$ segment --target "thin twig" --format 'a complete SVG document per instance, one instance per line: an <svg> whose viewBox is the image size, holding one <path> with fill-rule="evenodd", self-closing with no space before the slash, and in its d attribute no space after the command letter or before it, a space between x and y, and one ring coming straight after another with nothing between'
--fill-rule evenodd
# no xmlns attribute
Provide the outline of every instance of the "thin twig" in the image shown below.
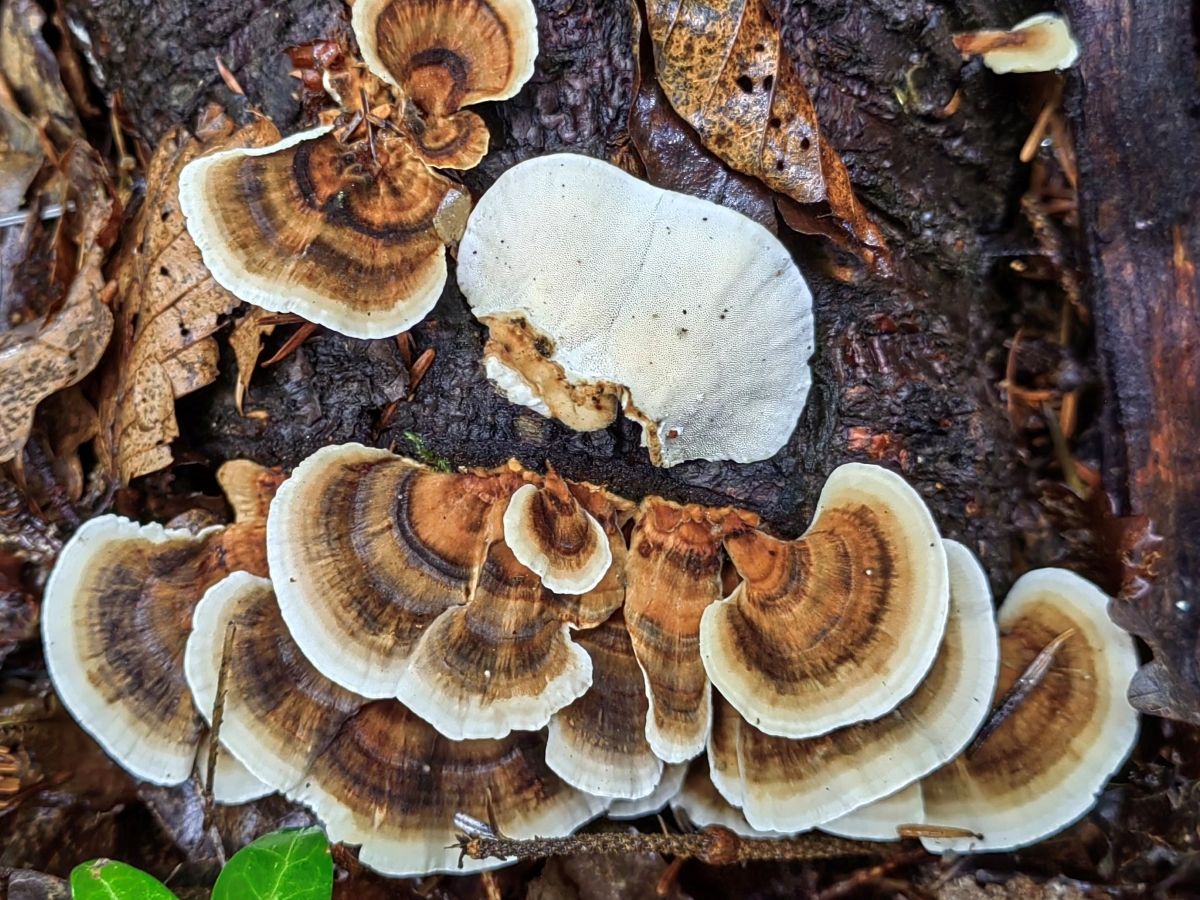
<svg viewBox="0 0 1200 900"><path fill-rule="evenodd" d="M657 853L679 858L694 858L711 865L728 865L755 860L812 860L880 856L882 851L879 845L814 834L788 839L760 839L740 837L730 830L719 826L710 826L699 832L686 834L649 834L622 832L583 833L563 838L514 839L492 833L490 828L481 828L477 834L461 833L458 838L462 858L485 859L536 859L569 854L619 855L641 853Z"/></svg>
<svg viewBox="0 0 1200 900"><path fill-rule="evenodd" d="M206 814L206 819L210 817L213 800L213 786L215 778L218 751L220 753L219 736L223 718L226 695L226 676L236 629L236 623L230 620L225 631L219 667L214 705L208 739L208 747L207 770L205 774L204 795Z"/></svg>
<svg viewBox="0 0 1200 900"><path fill-rule="evenodd" d="M965 755L973 754L1012 714L1036 687L1042 683L1048 673L1059 650L1077 631L1072 626L1059 634L1042 649L997 705L992 715L968 748Z"/></svg>

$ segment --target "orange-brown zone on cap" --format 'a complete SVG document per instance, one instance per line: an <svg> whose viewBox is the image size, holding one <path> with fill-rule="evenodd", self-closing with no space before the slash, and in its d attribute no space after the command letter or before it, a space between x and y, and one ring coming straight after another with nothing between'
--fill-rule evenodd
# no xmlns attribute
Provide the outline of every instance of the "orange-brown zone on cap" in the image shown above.
<svg viewBox="0 0 1200 900"><path fill-rule="evenodd" d="M818 695L836 686L844 677L843 666L852 661L864 674L864 682L876 674L885 676L894 657L897 636L912 627L902 620L910 611L887 601L894 590L895 554L889 536L870 507L858 506L824 510L817 526L800 541L784 542L750 529L726 538L725 547L744 582L726 619L732 634L726 645L748 671L758 672L780 695Z"/></svg>
<svg viewBox="0 0 1200 900"><path fill-rule="evenodd" d="M1085 633L1073 619L1056 606L1043 602L1026 608L1019 619L1001 633L1001 667L994 701L999 705L1037 656L1063 633L1076 629L1055 652L1050 669L990 735L969 747L950 764L921 781L926 804L932 821L943 804L954 806L958 797L976 796L989 806L1002 809L1045 793L1058 784L1064 771L1099 737L1097 725L1105 720L1097 705L1108 702L1101 693L1107 690L1096 662L1105 648L1090 646Z"/></svg>
<svg viewBox="0 0 1200 900"><path fill-rule="evenodd" d="M630 541L626 573L627 582L625 615L633 645L652 694L651 714L662 735L690 744L702 738L710 717L706 704L708 682L699 653L699 623L704 610L721 596L721 533L709 520L709 511L694 505L682 506L657 498L648 498L643 504Z"/></svg>
<svg viewBox="0 0 1200 900"><path fill-rule="evenodd" d="M404 130L411 140L413 152L428 166L446 169L467 170L477 165L487 153L490 136L486 124L478 115L469 111L462 111L449 116L431 116L423 118L416 115L405 117Z"/></svg>
<svg viewBox="0 0 1200 900"><path fill-rule="evenodd" d="M481 321L488 326L489 332L484 351L485 358L493 358L520 375L555 418L577 431L594 431L608 426L615 420L621 401L622 387L605 381L575 382L568 379L562 366L551 358L554 352L554 343L519 315L482 316Z"/></svg>
<svg viewBox="0 0 1200 900"><path fill-rule="evenodd" d="M430 626L414 655L411 666L436 682L446 694L476 697L488 702L518 697L537 697L547 682L564 673L572 663L568 640L562 632L565 611L575 605L575 597L561 597L544 587L538 577L519 563L502 539L491 543L467 605L449 611Z"/></svg>
<svg viewBox="0 0 1200 900"><path fill-rule="evenodd" d="M600 626L577 634L574 639L591 657L593 669L592 689L556 714L555 722L559 735L584 760L606 761L622 769L645 768L656 770L661 767L644 736L648 706L642 674L637 662L622 612L618 610Z"/></svg>
<svg viewBox="0 0 1200 900"><path fill-rule="evenodd" d="M76 622L62 624L79 628L79 643L91 685L109 702L133 708L163 739L195 744L204 725L194 707L183 671L183 653L192 625L192 611L203 591L229 574L219 549L222 534L213 532L201 541L186 536L156 544L139 539L110 544L81 589Z"/></svg>
<svg viewBox="0 0 1200 900"><path fill-rule="evenodd" d="M266 755L285 764L279 767L298 780L334 737L342 723L362 705L363 699L323 678L296 646L285 626L270 585L250 586L232 618L234 629L230 651L224 662L226 669L226 708L238 707L238 715L250 720ZM271 786L285 790L289 785L277 782Z"/></svg>
<svg viewBox="0 0 1200 900"><path fill-rule="evenodd" d="M470 584L481 563L486 540L485 527L492 500L469 488L473 477L434 472L400 458L336 464L308 489L295 510L294 549L304 555L303 567L313 595L325 598L331 618L385 659L407 656L430 623L449 608L466 602Z"/></svg>
<svg viewBox="0 0 1200 900"><path fill-rule="evenodd" d="M418 293L442 261L443 244L433 225L441 201L453 185L411 154L401 139L378 139L375 163L366 140L343 144L330 133L262 156L234 155L214 161L206 178L207 201L228 252L240 256L242 268L286 293L289 287L303 289L359 314L393 309L398 299Z"/></svg>
<svg viewBox="0 0 1200 900"><path fill-rule="evenodd" d="M532 496L522 518L526 533L549 558L555 570L561 572L577 571L589 563L599 551L600 542L586 512L564 481L555 473L549 472L542 486Z"/></svg>
<svg viewBox="0 0 1200 900"><path fill-rule="evenodd" d="M351 810L358 830L402 839L443 832L451 844L454 815L461 812L486 823L492 810L501 829L515 831L541 811L574 793L549 770L544 761L545 738L538 732L517 732L501 740L448 740L397 701L370 701L346 721L308 772L313 783Z"/></svg>
<svg viewBox="0 0 1200 900"><path fill-rule="evenodd" d="M406 0L387 4L380 11L374 23L376 51L383 65L425 113L440 116L448 115L471 103L494 98L508 87L513 76L516 36L512 32L513 26L489 0Z"/></svg>

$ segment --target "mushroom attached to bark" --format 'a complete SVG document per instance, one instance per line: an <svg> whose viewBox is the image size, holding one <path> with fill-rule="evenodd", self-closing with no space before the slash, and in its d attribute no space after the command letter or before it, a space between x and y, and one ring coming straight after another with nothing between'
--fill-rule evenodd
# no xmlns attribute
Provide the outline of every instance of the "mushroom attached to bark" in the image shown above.
<svg viewBox="0 0 1200 900"><path fill-rule="evenodd" d="M667 763L685 762L702 752L711 726L711 686L700 657L699 634L702 612L720 598L722 561L720 530L711 520L707 509L693 505L683 506L652 496L642 503L631 537L626 572L625 618L635 654L644 675L649 707L645 733L654 754Z"/></svg>
<svg viewBox="0 0 1200 900"><path fill-rule="evenodd" d="M485 353L488 373L512 401L530 406L582 431L609 425L619 405L643 426L643 442L655 464L669 466L691 459L754 461L774 455L790 437L805 402L811 380L808 362L814 347L810 291L784 247L762 226L736 212L701 199L656 188L602 161L561 153L528 160L506 171L483 197L469 219L458 257L458 280L475 313L491 330Z"/></svg>
<svg viewBox="0 0 1200 900"><path fill-rule="evenodd" d="M356 444L325 446L302 462L279 490L268 518L268 555L282 613L297 644L320 672L340 685L368 697L392 697L412 651L425 629L446 610L466 602L468 591L483 561L486 522L494 499L472 488L471 476L435 472L390 453Z"/></svg>
<svg viewBox="0 0 1200 900"><path fill-rule="evenodd" d="M564 785L544 764L544 739L537 733L514 734L503 740L450 741L395 700L371 701L338 687L315 670L292 640L276 605L269 581L235 574L209 590L196 612L196 627L188 643L186 671L199 708L209 710L215 698L222 646L227 627L232 623L222 730L226 745L262 780L316 811L332 840L362 845L360 861L390 875L416 875L495 868L504 861L465 859L461 870L453 820L458 812L486 821L492 813L501 831L514 837L564 836L603 811L605 802Z"/></svg>
<svg viewBox="0 0 1200 900"><path fill-rule="evenodd" d="M479 102L508 99L516 94L532 74L537 53L537 20L531 0L357 0L353 7L352 26L365 63L373 73L398 88L406 105L403 121L421 156L432 166L463 169L476 165L487 151L489 132L481 117L461 108Z"/></svg>
<svg viewBox="0 0 1200 900"><path fill-rule="evenodd" d="M191 701L184 674L183 656L194 608L206 587L227 575L223 528L212 527L195 534L154 524L141 526L120 516L106 515L87 521L64 546L45 589L41 621L46 662L55 689L67 710L113 759L139 779L167 786L185 781L193 771L199 747L207 743L203 721ZM213 788L219 802L240 802L267 793L267 788L251 783L221 752Z"/></svg>
<svg viewBox="0 0 1200 900"><path fill-rule="evenodd" d="M463 191L417 158L401 138L386 136L344 144L325 126L293 135L267 147L228 149L200 157L187 164L180 177L180 202L189 231L215 281L241 299L273 311L294 313L348 335L365 338L391 335L406 330L424 318L438 300L446 279L445 242L453 237L438 227L454 217L446 213L471 201Z"/></svg>
<svg viewBox="0 0 1200 900"><path fill-rule="evenodd" d="M1139 662L1133 640L1107 617L1108 597L1091 583L1063 569L1041 569L1029 573L1017 581L999 611L1001 654L1000 676L989 720L967 749L948 764L921 780L918 786L856 811L845 819L829 823L828 830L852 836L893 836L901 825L918 825L932 835L921 838L930 851L982 852L1015 849L1057 833L1087 813L1113 772L1121 766L1137 740L1137 714L1127 700L1127 689ZM938 830L960 831L964 836L931 836Z"/></svg>
<svg viewBox="0 0 1200 900"><path fill-rule="evenodd" d="M1042 72L1068 68L1074 65L1079 55L1079 47L1069 28L1067 21L1057 14L1043 13L1026 19L1008 30L988 30L954 35L953 40L957 49L965 56L980 54L985 66L998 74Z"/></svg>
<svg viewBox="0 0 1200 900"><path fill-rule="evenodd" d="M736 767L736 784L726 798L740 806L755 829L790 832L814 827L897 791L950 760L968 744L988 712L997 677L999 648L991 595L985 573L969 551L960 544L945 541L951 588L951 612L935 663L916 691L890 712L877 719L861 722L815 737L797 740L770 736L734 716L735 740L717 741L725 729L715 727L708 752L718 788L730 792L730 778L719 777L731 766Z"/></svg>
<svg viewBox="0 0 1200 900"><path fill-rule="evenodd" d="M541 486L530 484L518 488L508 503L503 519L504 539L519 562L539 576L544 586L557 593L582 594L594 588L610 568L613 558L609 539L600 523L584 509L563 479L550 469Z"/></svg>
<svg viewBox="0 0 1200 900"><path fill-rule="evenodd" d="M699 642L705 669L714 684L751 725L769 734L792 738L812 737L849 724L882 716L915 690L930 670L942 639L950 604L946 554L930 513L918 494L899 476L879 466L847 463L834 471L825 484L810 528L796 541L781 541L749 527L726 536L725 547L743 580L728 598L703 610Z"/></svg>

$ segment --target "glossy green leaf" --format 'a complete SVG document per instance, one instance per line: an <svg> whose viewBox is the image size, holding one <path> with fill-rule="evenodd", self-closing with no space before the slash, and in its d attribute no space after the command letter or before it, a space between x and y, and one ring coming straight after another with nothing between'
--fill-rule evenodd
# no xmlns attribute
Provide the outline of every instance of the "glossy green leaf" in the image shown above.
<svg viewBox="0 0 1200 900"><path fill-rule="evenodd" d="M176 900L175 895L156 879L140 870L121 862L105 859L98 859L80 864L71 871L70 880L72 900Z"/></svg>
<svg viewBox="0 0 1200 900"><path fill-rule="evenodd" d="M333 868L329 845L321 827L282 830L263 836L235 854L218 877L212 893L212 900L327 900L332 896Z"/></svg>

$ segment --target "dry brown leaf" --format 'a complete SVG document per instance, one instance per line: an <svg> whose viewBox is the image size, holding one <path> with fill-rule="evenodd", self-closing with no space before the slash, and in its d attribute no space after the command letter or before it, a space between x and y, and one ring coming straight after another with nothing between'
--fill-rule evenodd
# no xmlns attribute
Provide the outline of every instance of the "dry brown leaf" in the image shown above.
<svg viewBox="0 0 1200 900"><path fill-rule="evenodd" d="M872 265L887 247L881 232L855 198L845 166L820 134L815 109L807 89L782 48L780 34L761 0L647 0L647 12L659 83L677 112L698 132L704 145L735 169L761 179L769 188L803 205L824 202L858 244L858 253Z"/></svg>
<svg viewBox="0 0 1200 900"><path fill-rule="evenodd" d="M133 478L167 467L173 459L169 444L180 434L174 411L176 399L212 382L217 374L218 347L212 336L222 318L240 302L212 279L187 231L178 202L178 175L183 166L197 155L216 146L261 146L279 139L273 124L261 119L233 135L231 122L220 112L210 111L193 139L182 127L168 133L152 157L146 179L146 197L116 267L118 289L116 330L100 404L102 426L98 442L100 459L108 466L110 477L125 485Z"/></svg>
<svg viewBox="0 0 1200 900"><path fill-rule="evenodd" d="M235 405L239 415L244 415L244 401L262 349L263 338L272 334L276 326L277 313L258 307L251 307L249 312L235 324L229 337L229 343L234 352L238 371L235 392Z"/></svg>
<svg viewBox="0 0 1200 900"><path fill-rule="evenodd" d="M78 266L70 282L63 303L45 317L24 323L0 335L0 463L15 459L28 440L37 403L53 393L79 381L95 367L103 353L113 328L113 317L103 298L105 283L101 268L111 243L110 228L113 206L99 158L83 144L76 144L62 160L61 167L78 211L71 219L79 225L63 228L72 232L73 242L78 248Z"/></svg>

